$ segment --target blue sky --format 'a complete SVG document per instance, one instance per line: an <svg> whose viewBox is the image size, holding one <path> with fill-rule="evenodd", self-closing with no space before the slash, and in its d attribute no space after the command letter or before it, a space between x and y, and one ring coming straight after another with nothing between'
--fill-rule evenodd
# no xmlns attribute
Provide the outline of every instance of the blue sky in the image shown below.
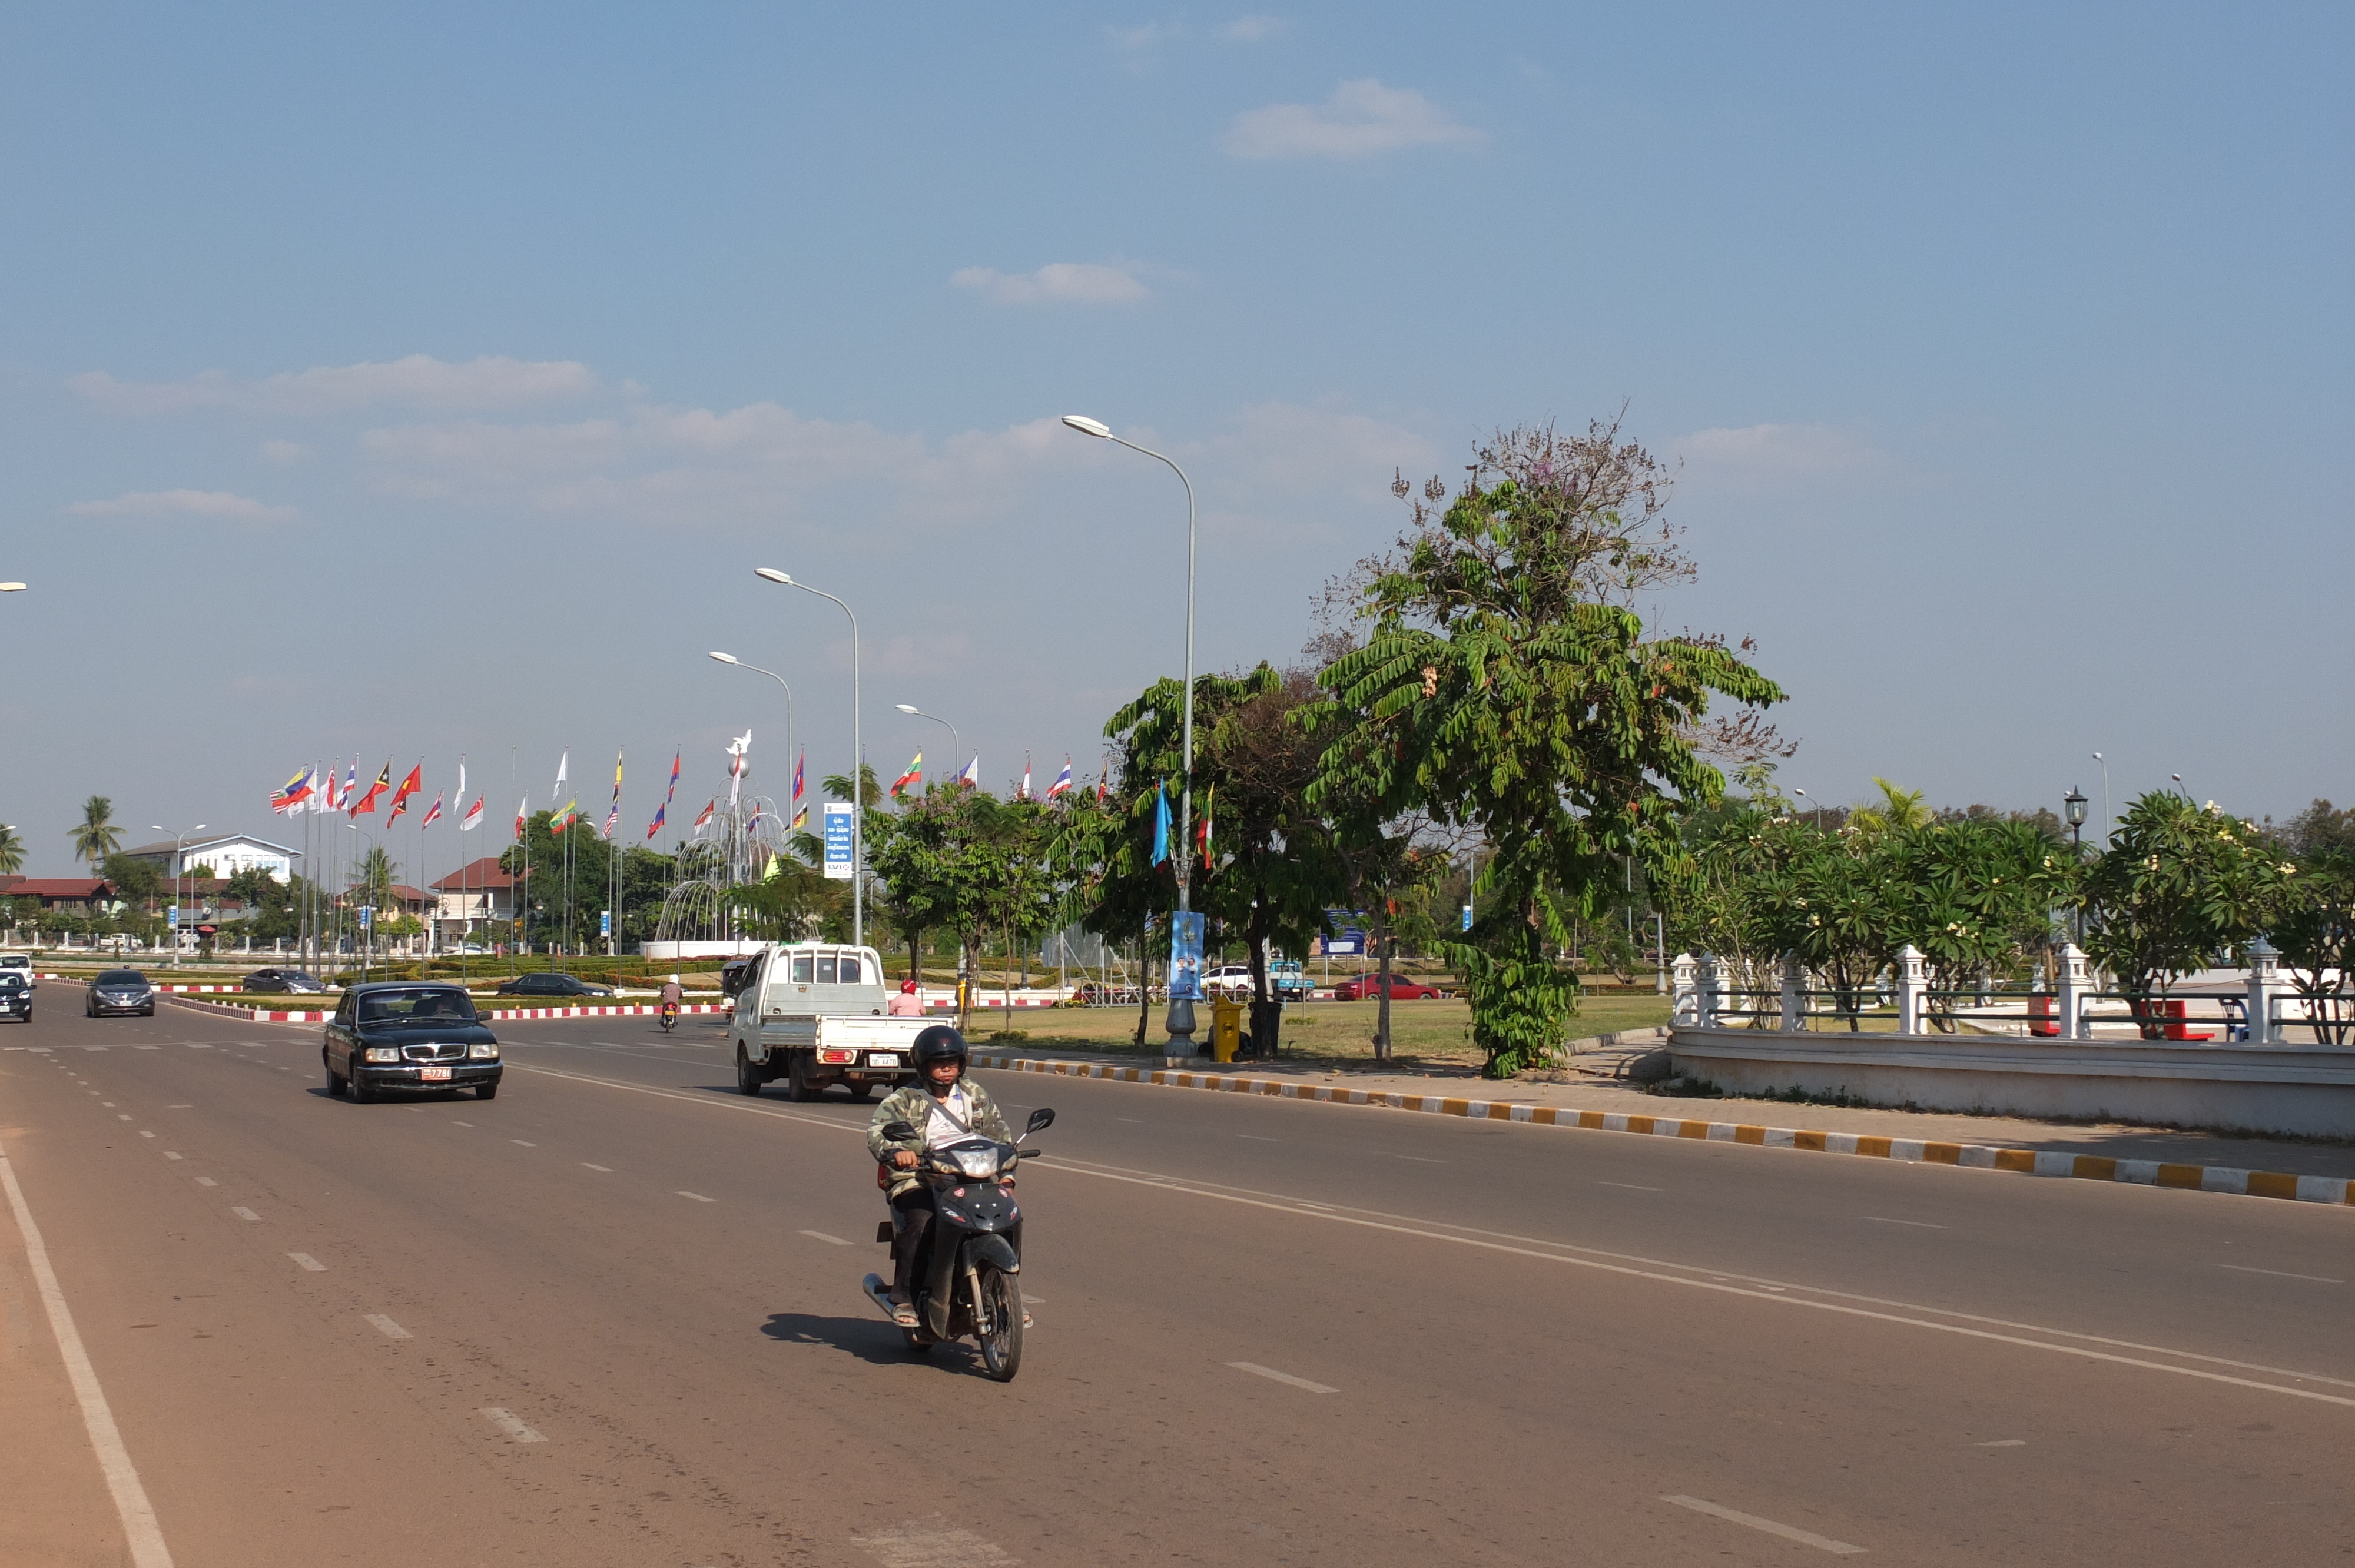
<svg viewBox="0 0 2355 1568"><path fill-rule="evenodd" d="M703 659L716 646L788 673L814 773L841 769L849 731L847 625L833 606L752 578L772 563L846 599L862 620L868 757L888 773L945 739L895 702L953 718L993 783L1096 758L1103 717L1179 659L1184 500L1166 469L1053 424L1079 410L1175 455L1201 493L1201 664L1293 657L1316 588L1399 528L1391 472L1453 474L1496 426L1610 416L1670 461L1701 581L1647 608L1658 622L1756 637L1802 748L1782 777L1836 801L1886 776L1947 803L2048 804L2110 763L2116 800L2169 779L2252 815L2355 795L2343 687L2350 664L2350 14L2341 6L1550 6L1178 9L15 6L0 23L0 450L9 468L0 629L10 652L0 809L53 874L80 798L107 792L123 821L275 829L261 798L304 759L424 760L432 789L464 752L502 821L568 747L594 801L611 753L628 747L633 833L676 745L697 803L720 783L727 736L752 728L756 778L783 789L784 719L774 686Z"/></svg>

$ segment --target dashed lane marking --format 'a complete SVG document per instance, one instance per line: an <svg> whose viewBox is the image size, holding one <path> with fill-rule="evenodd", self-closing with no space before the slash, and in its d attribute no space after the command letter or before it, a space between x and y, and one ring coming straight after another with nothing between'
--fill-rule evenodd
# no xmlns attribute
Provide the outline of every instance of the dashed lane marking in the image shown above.
<svg viewBox="0 0 2355 1568"><path fill-rule="evenodd" d="M474 1125L466 1121L453 1118L453 1125L467 1128L471 1128Z"/></svg>
<svg viewBox="0 0 2355 1568"><path fill-rule="evenodd" d="M549 1440L523 1421L511 1411L502 1407L482 1407L479 1414L488 1419L511 1440L517 1443L543 1443Z"/></svg>
<svg viewBox="0 0 2355 1568"><path fill-rule="evenodd" d="M198 1176L194 1179L197 1184L207 1187L217 1187L218 1183L214 1179L205 1176Z"/></svg>
<svg viewBox="0 0 2355 1568"><path fill-rule="evenodd" d="M1314 1393L1331 1394L1339 1392L1337 1388L1254 1363L1237 1361L1225 1364L1233 1369L1268 1379Z"/></svg>
<svg viewBox="0 0 2355 1568"><path fill-rule="evenodd" d="M403 1340L414 1338L410 1332L389 1317L381 1314L368 1314L364 1319L389 1339Z"/></svg>
<svg viewBox="0 0 2355 1568"><path fill-rule="evenodd" d="M233 1206L231 1212L241 1219L250 1222L260 1222L261 1216L250 1208L242 1206Z"/></svg>
<svg viewBox="0 0 2355 1568"><path fill-rule="evenodd" d="M716 1199L685 1190L677 1190L676 1194L695 1201L702 1202L717 1202Z"/></svg>
<svg viewBox="0 0 2355 1568"><path fill-rule="evenodd" d="M581 1163L586 1168L602 1173L611 1173L613 1168L584 1161Z"/></svg>
<svg viewBox="0 0 2355 1568"><path fill-rule="evenodd" d="M535 1148L538 1146L535 1143L518 1139L511 1139L510 1141L521 1147L529 1148Z"/></svg>
<svg viewBox="0 0 2355 1568"><path fill-rule="evenodd" d="M179 1151L167 1150L164 1152L166 1159L172 1160L180 1160L185 1158Z"/></svg>
<svg viewBox="0 0 2355 1568"><path fill-rule="evenodd" d="M1858 1554L1866 1552L1866 1548L1731 1509L1696 1498L1678 1495L1664 1495L1661 1499L1673 1505L1722 1520L1838 1555Z"/></svg>
<svg viewBox="0 0 2355 1568"><path fill-rule="evenodd" d="M1977 1446L1996 1447L2026 1446L2026 1440L2019 1439L2001 1439L1979 1442L1973 1445Z"/></svg>
<svg viewBox="0 0 2355 1568"><path fill-rule="evenodd" d="M880 1562L887 1568L1012 1568L1018 1561L990 1542L967 1530L948 1526L936 1517L929 1520L907 1522L864 1536L852 1536L850 1541Z"/></svg>
<svg viewBox="0 0 2355 1568"><path fill-rule="evenodd" d="M840 1246L849 1246L851 1243L841 1238L815 1230L804 1229L797 1234L826 1243Z"/></svg>
<svg viewBox="0 0 2355 1568"><path fill-rule="evenodd" d="M140 1137L151 1139L156 1136L152 1130L141 1130Z"/></svg>
<svg viewBox="0 0 2355 1568"><path fill-rule="evenodd" d="M2342 1279L2243 1266L2218 1263L2217 1267L2233 1271L2319 1283L2342 1284L2347 1282Z"/></svg>
<svg viewBox="0 0 2355 1568"><path fill-rule="evenodd" d="M287 1255L303 1269L313 1272L326 1272L326 1266L306 1253L299 1252L290 1252Z"/></svg>
<svg viewBox="0 0 2355 1568"><path fill-rule="evenodd" d="M1870 1222L1892 1224L1915 1228L1951 1228L1947 1225L1936 1224L1867 1214L1859 1217Z"/></svg>
<svg viewBox="0 0 2355 1568"><path fill-rule="evenodd" d="M1667 1191L1661 1187L1607 1181L1598 1181L1596 1184L1626 1190L1659 1192Z"/></svg>

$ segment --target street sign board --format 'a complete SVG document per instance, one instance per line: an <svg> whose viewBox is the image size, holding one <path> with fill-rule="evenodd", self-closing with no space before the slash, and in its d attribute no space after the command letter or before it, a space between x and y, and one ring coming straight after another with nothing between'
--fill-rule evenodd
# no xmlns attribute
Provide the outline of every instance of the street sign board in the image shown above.
<svg viewBox="0 0 2355 1568"><path fill-rule="evenodd" d="M1472 929L1474 922L1474 906L1468 903L1461 906L1461 928L1467 932Z"/></svg>
<svg viewBox="0 0 2355 1568"><path fill-rule="evenodd" d="M600 938L610 938L613 933L612 927L612 911L609 909L601 911Z"/></svg>
<svg viewBox="0 0 2355 1568"><path fill-rule="evenodd" d="M829 802L824 803L825 877L834 880L851 880L854 875L853 854L853 805L849 802Z"/></svg>
<svg viewBox="0 0 2355 1568"><path fill-rule="evenodd" d="M167 925L170 929L176 931L179 924L179 909L176 903L167 908Z"/></svg>

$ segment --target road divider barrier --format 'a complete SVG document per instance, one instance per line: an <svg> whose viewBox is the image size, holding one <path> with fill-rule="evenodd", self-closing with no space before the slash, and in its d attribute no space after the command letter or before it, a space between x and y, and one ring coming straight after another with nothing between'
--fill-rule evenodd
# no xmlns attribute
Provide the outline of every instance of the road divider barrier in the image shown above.
<svg viewBox="0 0 2355 1568"><path fill-rule="evenodd" d="M1388 1108L1454 1117L1873 1158L2049 1177L2060 1177L2355 1206L2355 1180L1904 1138L1627 1114L1461 1097L1418 1095L1233 1075L1132 1067L975 1053L975 1065L1013 1071Z"/></svg>
<svg viewBox="0 0 2355 1568"><path fill-rule="evenodd" d="M478 1010L485 1021L532 1020L597 1016L658 1016L663 1010L659 1003L562 1008L497 1008ZM325 1022L331 1014L323 1011L279 1011L217 1001L201 1001L177 996L171 998L186 1006L213 1011L257 1022ZM725 1013L734 1011L729 1003L681 1003L680 1013Z"/></svg>

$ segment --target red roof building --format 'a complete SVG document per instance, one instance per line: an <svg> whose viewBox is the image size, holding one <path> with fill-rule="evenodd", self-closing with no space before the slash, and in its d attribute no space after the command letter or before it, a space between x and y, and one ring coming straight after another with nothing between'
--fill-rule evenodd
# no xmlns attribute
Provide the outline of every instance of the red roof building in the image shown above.
<svg viewBox="0 0 2355 1568"><path fill-rule="evenodd" d="M456 938L471 928L472 922L509 920L515 917L517 894L521 878L503 868L496 857L483 857L431 884L436 899L433 917L448 938Z"/></svg>

